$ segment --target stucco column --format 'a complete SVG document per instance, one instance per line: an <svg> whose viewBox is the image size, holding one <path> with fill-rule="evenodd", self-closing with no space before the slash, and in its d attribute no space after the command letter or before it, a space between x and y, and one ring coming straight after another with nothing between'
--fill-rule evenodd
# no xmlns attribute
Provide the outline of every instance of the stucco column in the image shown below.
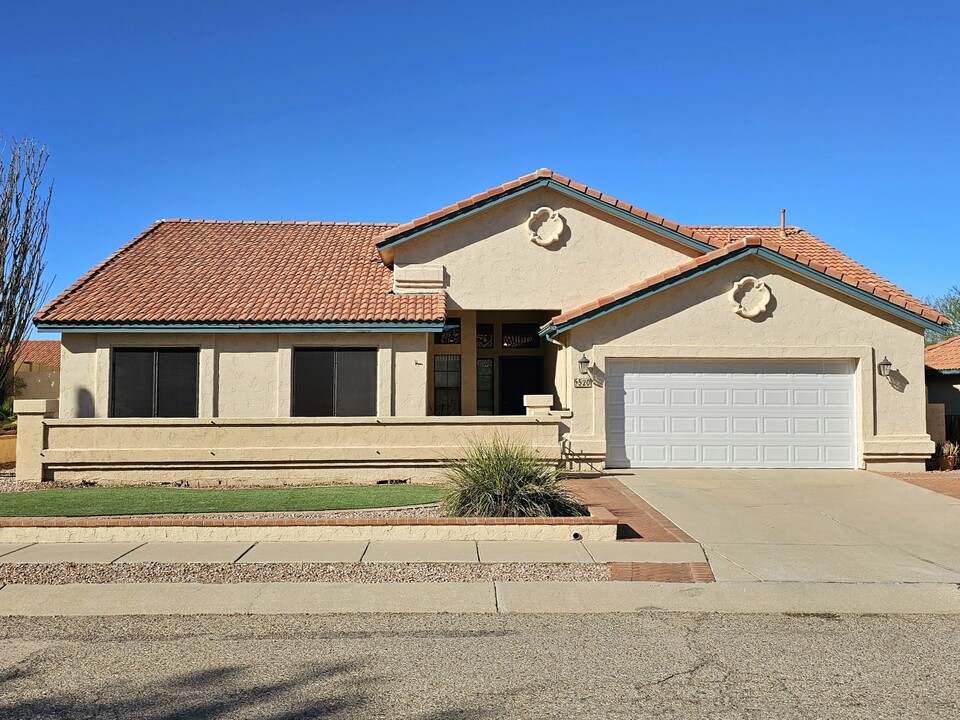
<svg viewBox="0 0 960 720"><path fill-rule="evenodd" d="M473 416L477 414L477 362L476 339L476 311L461 311L461 414L467 416Z"/></svg>
<svg viewBox="0 0 960 720"><path fill-rule="evenodd" d="M44 418L57 417L59 400L17 400L14 404L14 412L18 415L17 432L17 448L16 479L20 482L39 482L43 480L43 453L45 442Z"/></svg>

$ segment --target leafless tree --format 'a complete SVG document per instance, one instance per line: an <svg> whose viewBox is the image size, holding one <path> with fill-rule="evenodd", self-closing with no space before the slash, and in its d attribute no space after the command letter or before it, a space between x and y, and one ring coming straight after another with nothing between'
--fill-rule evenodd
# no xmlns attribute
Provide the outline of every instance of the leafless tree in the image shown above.
<svg viewBox="0 0 960 720"><path fill-rule="evenodd" d="M29 332L31 320L45 298L50 286L43 277L46 266L44 258L48 232L48 211L52 195L52 183L45 184L43 177L49 157L47 148L30 139L12 139L5 144L0 137L0 401L6 401L11 393L14 358L20 345Z"/></svg>

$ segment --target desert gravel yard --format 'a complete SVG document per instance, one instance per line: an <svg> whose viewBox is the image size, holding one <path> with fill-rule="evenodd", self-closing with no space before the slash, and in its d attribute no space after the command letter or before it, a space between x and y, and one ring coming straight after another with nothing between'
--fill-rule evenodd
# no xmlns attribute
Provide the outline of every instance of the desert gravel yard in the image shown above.
<svg viewBox="0 0 960 720"><path fill-rule="evenodd" d="M371 583L531 581L558 581L573 582L606 581L611 579L611 566L607 564L583 563L506 563L484 564L450 563L269 563L247 564L225 563L137 563L115 564L91 563L0 563L0 584L35 584L56 585L80 583L88 584L123 583L199 583L210 584L284 582L348 582Z"/></svg>

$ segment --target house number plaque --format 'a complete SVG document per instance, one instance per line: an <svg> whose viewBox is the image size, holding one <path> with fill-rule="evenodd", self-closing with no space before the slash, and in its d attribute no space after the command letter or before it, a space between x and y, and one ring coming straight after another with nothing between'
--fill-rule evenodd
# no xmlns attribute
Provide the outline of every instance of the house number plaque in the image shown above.
<svg viewBox="0 0 960 720"><path fill-rule="evenodd" d="M578 377L574 379L574 388L588 388L593 386L593 379L589 377Z"/></svg>

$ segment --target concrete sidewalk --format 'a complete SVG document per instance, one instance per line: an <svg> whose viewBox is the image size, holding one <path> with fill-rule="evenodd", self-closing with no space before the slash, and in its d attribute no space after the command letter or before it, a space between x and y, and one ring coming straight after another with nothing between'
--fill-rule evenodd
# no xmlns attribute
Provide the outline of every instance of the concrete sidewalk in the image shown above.
<svg viewBox="0 0 960 720"><path fill-rule="evenodd" d="M6 585L0 589L0 616L49 616L387 613L618 613L646 611L749 613L940 614L960 614L960 590L953 584L893 584L746 582L699 584L616 582L495 582L475 583L258 583L223 585L186 584L46 585Z"/></svg>
<svg viewBox="0 0 960 720"><path fill-rule="evenodd" d="M635 543L558 541L397 541L325 542L228 542L66 543L0 544L0 563L212 563L563 563L597 563L620 562L647 563L706 563L703 551L698 543L656 542Z"/></svg>

